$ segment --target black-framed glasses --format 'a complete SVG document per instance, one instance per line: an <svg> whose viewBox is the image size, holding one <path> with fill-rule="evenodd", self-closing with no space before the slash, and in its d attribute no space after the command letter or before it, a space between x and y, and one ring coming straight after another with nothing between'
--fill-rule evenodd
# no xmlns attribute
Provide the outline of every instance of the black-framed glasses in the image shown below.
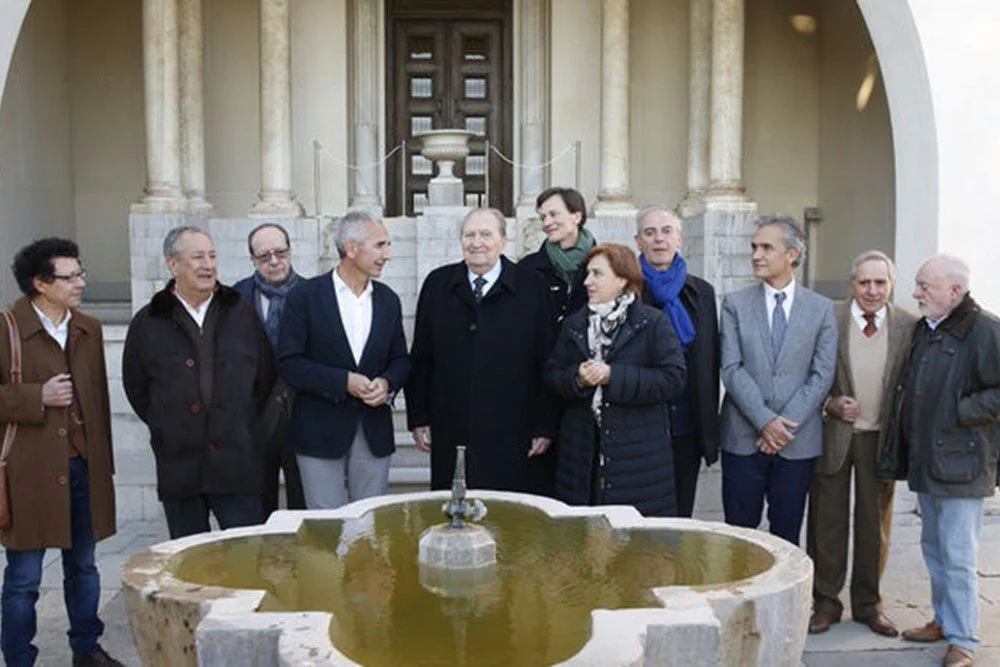
<svg viewBox="0 0 1000 667"><path fill-rule="evenodd" d="M75 282L79 280L86 280L87 274L86 270L81 269L81 270L68 274L63 275L57 274L53 274L53 279L68 282Z"/></svg>
<svg viewBox="0 0 1000 667"><path fill-rule="evenodd" d="M282 261L286 260L290 256L291 248L283 248L251 255L255 260L266 263L271 261L272 259L276 259Z"/></svg>

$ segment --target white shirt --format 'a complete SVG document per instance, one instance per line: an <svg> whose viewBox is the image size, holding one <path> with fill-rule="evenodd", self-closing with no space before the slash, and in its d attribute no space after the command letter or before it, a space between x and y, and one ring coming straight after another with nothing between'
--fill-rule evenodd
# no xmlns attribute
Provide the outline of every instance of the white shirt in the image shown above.
<svg viewBox="0 0 1000 667"><path fill-rule="evenodd" d="M765 294L765 301L766 309L769 325L773 322L773 315L776 304L775 295L782 291L786 296L782 304L785 317L787 323L790 319L790 314L795 293L796 283L794 279L780 291L764 281L763 283Z"/></svg>
<svg viewBox="0 0 1000 667"><path fill-rule="evenodd" d="M214 297L214 291L199 307L195 308L181 296L180 292L175 290L176 295L181 304L198 325L199 329L203 328L204 321L210 304Z"/></svg>
<svg viewBox="0 0 1000 667"><path fill-rule="evenodd" d="M339 312L345 333L347 337L355 362L360 365L361 356L370 333L373 312L372 305L372 283L370 279L360 295L356 295L334 269L332 274Z"/></svg>
<svg viewBox="0 0 1000 667"><path fill-rule="evenodd" d="M864 316L864 312L855 300L852 299L850 309L853 319L859 328L863 331L867 325L867 321ZM881 330L884 324L887 312L886 306L882 306L875 314L875 323L876 329Z"/></svg>
<svg viewBox="0 0 1000 667"><path fill-rule="evenodd" d="M67 309L65 316L59 325L54 324L49 317L32 302L32 307L38 316L45 330L59 345L65 351L68 335L68 326L71 316L71 311Z"/></svg>
<svg viewBox="0 0 1000 667"><path fill-rule="evenodd" d="M493 285L498 279L502 270L502 261L498 260L493 267L481 275L486 281L483 287L483 296L487 294ZM468 280L471 288L475 293L475 286L474 281L478 276L472 271L468 269Z"/></svg>
<svg viewBox="0 0 1000 667"><path fill-rule="evenodd" d="M268 312L269 307L270 299L262 293L258 292L259 301L260 301L261 316L263 320L266 320Z"/></svg>

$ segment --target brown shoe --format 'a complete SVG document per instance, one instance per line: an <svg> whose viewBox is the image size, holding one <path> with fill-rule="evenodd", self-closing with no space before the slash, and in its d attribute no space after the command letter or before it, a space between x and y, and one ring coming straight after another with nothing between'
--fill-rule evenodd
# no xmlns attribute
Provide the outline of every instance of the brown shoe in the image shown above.
<svg viewBox="0 0 1000 667"><path fill-rule="evenodd" d="M928 643L936 642L944 639L944 635L940 626L933 620L920 627L907 629L902 632L902 639L910 641Z"/></svg>
<svg viewBox="0 0 1000 667"><path fill-rule="evenodd" d="M948 647L947 652L942 663L943 667L972 667L974 652L962 647L953 644Z"/></svg>
<svg viewBox="0 0 1000 667"><path fill-rule="evenodd" d="M814 634L818 634L823 633L829 630L832 624L840 622L840 617L828 612L821 611L813 614L810 620L809 627L809 633Z"/></svg>
<svg viewBox="0 0 1000 667"><path fill-rule="evenodd" d="M898 627L881 612L877 612L871 615L853 619L857 622L868 626L870 630L877 634L888 637L897 637L899 633Z"/></svg>

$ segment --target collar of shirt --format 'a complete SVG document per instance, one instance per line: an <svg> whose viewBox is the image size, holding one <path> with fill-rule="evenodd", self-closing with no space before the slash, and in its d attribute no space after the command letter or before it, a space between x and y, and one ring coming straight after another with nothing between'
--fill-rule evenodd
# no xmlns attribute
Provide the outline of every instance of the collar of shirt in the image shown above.
<svg viewBox="0 0 1000 667"><path fill-rule="evenodd" d="M341 278L336 270L332 271L334 288L338 296L342 296L350 295L354 300L359 300L371 297L373 287L370 279L361 294L356 295L350 286Z"/></svg>
<svg viewBox="0 0 1000 667"><path fill-rule="evenodd" d="M943 322L945 318L937 320L932 320L926 317L924 319L928 327L933 331Z"/></svg>
<svg viewBox="0 0 1000 667"><path fill-rule="evenodd" d="M493 284L498 280L502 270L502 261L498 260L493 267L483 274L481 275L486 281L483 287L483 295L487 294L490 290ZM477 276L478 275L468 269L467 276L471 288L475 291L474 281Z"/></svg>
<svg viewBox="0 0 1000 667"><path fill-rule="evenodd" d="M775 295L780 292L784 293L786 297L782 305L787 320L789 318L795 294L796 286L796 281L794 279L780 291L764 281L763 285L765 293L765 300L768 318L768 322L771 322L774 309L776 304Z"/></svg>
<svg viewBox="0 0 1000 667"><path fill-rule="evenodd" d="M214 297L214 291L199 307L195 308L181 296L180 292L175 290L176 297L188 313L197 324L199 328L203 328L205 318L209 307Z"/></svg>
<svg viewBox="0 0 1000 667"><path fill-rule="evenodd" d="M68 327L71 316L71 311L67 309L65 316L60 324L56 325L47 315L32 302L32 307L39 318L46 332L59 344L62 349L65 349L68 335Z"/></svg>
<svg viewBox="0 0 1000 667"><path fill-rule="evenodd" d="M859 328L863 331L867 325L867 321L864 316L864 312L858 304L856 300L852 299L850 309L853 319ZM887 313L887 306L882 306L875 314L875 325L877 329L882 329Z"/></svg>

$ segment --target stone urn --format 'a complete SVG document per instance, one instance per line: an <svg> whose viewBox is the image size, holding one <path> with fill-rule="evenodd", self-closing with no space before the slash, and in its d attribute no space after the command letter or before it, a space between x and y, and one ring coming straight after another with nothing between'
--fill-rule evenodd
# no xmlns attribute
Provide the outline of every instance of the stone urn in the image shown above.
<svg viewBox="0 0 1000 667"><path fill-rule="evenodd" d="M421 154L427 159L438 164L438 173L431 181L450 183L461 182L452 172L455 162L466 158L469 154L468 140L477 135L473 132L460 129L436 129L417 134L415 137L421 141Z"/></svg>

